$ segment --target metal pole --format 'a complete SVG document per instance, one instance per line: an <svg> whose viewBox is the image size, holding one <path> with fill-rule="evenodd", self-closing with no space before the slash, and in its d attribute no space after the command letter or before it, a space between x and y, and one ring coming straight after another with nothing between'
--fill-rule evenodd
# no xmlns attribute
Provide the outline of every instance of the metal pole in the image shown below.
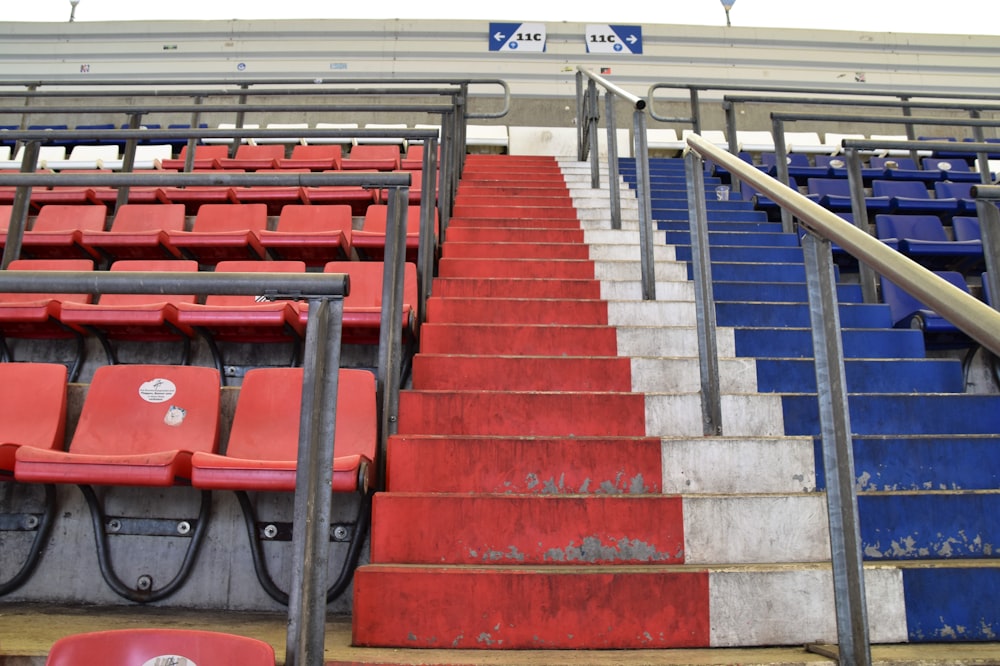
<svg viewBox="0 0 1000 666"><path fill-rule="evenodd" d="M642 295L643 300L656 300L656 280L652 233L651 191L647 142L646 119L644 110L638 109L633 112L633 126L635 130L635 141L637 180L637 196L639 204L638 214Z"/></svg>
<svg viewBox="0 0 1000 666"><path fill-rule="evenodd" d="M701 379L701 398L704 435L721 435L723 431L721 400L721 385L718 362L717 329L710 255L703 169L703 161L695 151L688 151L685 160L689 217L699 349L699 360Z"/></svg>
<svg viewBox="0 0 1000 666"><path fill-rule="evenodd" d="M132 172L134 168L136 149L138 142L137 138L131 137L126 140L121 171L128 173ZM130 187L126 185L118 188L116 197L115 212L128 202ZM141 120L142 114L138 113L129 114L128 130L136 130L141 128Z"/></svg>
<svg viewBox="0 0 1000 666"><path fill-rule="evenodd" d="M851 197L853 224L867 234L871 233L867 210L860 155L856 148L849 147L844 149L846 159L849 185ZM865 303L879 303L878 284L878 275L872 267L864 262L859 262L859 280L862 290L863 298Z"/></svg>
<svg viewBox="0 0 1000 666"><path fill-rule="evenodd" d="M408 187L396 187L389 190L382 295L382 306L380 326L377 379L379 422L378 483L384 483L387 440L390 435L395 434L398 423L398 400L401 371L403 294L406 251L406 213L408 194Z"/></svg>
<svg viewBox="0 0 1000 666"><path fill-rule="evenodd" d="M772 134L775 145L775 159L777 179L784 185L788 185L790 181L787 157L787 149L784 134L784 122L780 119L772 118ZM786 233L794 233L795 229L794 218L790 211L782 207L781 212L782 230Z"/></svg>
<svg viewBox="0 0 1000 666"><path fill-rule="evenodd" d="M7 269L12 261L20 257L23 240L23 234L27 227L27 223L32 185L18 186L15 192L10 220L0 268ZM39 141L29 141L24 145L20 173L34 173L39 156L40 146Z"/></svg>
<svg viewBox="0 0 1000 666"><path fill-rule="evenodd" d="M995 203L989 201L977 200L976 204L986 264L986 282L985 286L989 291L991 301L994 308L1000 310L1000 212Z"/></svg>
<svg viewBox="0 0 1000 666"><path fill-rule="evenodd" d="M431 291L436 250L436 227L438 222L436 214L437 191L435 186L438 172L437 158L438 144L435 139L427 139L424 143L424 150L421 173L426 174L421 183L421 208L420 235L418 261L418 288L420 312L420 321L423 321L427 299Z"/></svg>
<svg viewBox="0 0 1000 666"><path fill-rule="evenodd" d="M598 133L599 117L599 94L594 79L589 79L587 91L587 133L586 140L591 168L591 188L598 188L600 184L599 170L600 166Z"/></svg>
<svg viewBox="0 0 1000 666"><path fill-rule="evenodd" d="M619 165L615 115L614 110L614 95L606 92L605 96L607 120L608 170L609 196L611 208L611 228L617 230L621 229L621 202L619 184ZM600 186L599 175L596 183L592 182L592 187L596 188Z"/></svg>
<svg viewBox="0 0 1000 666"><path fill-rule="evenodd" d="M303 385L294 505L293 549L294 555L289 604L285 663L289 666L322 666L324 659L327 575L329 550L335 429L343 310L343 298L310 298L303 363Z"/></svg>
<svg viewBox="0 0 1000 666"><path fill-rule="evenodd" d="M862 666L871 665L871 660L860 532L858 516L852 441L840 322L830 242L808 231L803 240L815 362L819 415L826 485L835 602L841 663Z"/></svg>

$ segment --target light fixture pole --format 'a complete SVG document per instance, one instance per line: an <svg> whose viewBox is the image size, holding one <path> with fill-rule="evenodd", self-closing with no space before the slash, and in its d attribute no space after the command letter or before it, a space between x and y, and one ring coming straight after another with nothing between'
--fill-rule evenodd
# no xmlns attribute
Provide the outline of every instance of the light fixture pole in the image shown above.
<svg viewBox="0 0 1000 666"><path fill-rule="evenodd" d="M736 0L721 0L721 3L724 7L726 15L726 26L729 27L731 26L730 19L730 11Z"/></svg>
<svg viewBox="0 0 1000 666"><path fill-rule="evenodd" d="M75 18L75 13L78 3L79 5L80 0L70 0L71 8L71 13L69 18L69 22L74 22Z"/></svg>

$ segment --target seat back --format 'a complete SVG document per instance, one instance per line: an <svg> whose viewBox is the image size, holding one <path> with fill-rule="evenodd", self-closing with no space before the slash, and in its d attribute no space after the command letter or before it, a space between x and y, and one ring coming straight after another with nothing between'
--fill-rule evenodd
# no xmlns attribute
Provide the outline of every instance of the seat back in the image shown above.
<svg viewBox="0 0 1000 666"><path fill-rule="evenodd" d="M183 204L125 204L117 210L111 226L111 232L126 232L133 233L160 230L183 231L185 223L185 208Z"/></svg>
<svg viewBox="0 0 1000 666"><path fill-rule="evenodd" d="M850 196L850 186L847 179L837 178L807 178L807 190L809 194L814 194L821 197L830 195L837 196Z"/></svg>
<svg viewBox="0 0 1000 666"><path fill-rule="evenodd" d="M953 233L956 241L982 241L981 229L978 217L966 216L954 216L952 220Z"/></svg>
<svg viewBox="0 0 1000 666"><path fill-rule="evenodd" d="M30 446L46 449L60 449L64 446L66 419L68 369L59 363L0 363L0 476L13 473L14 449L19 446Z"/></svg>
<svg viewBox="0 0 1000 666"><path fill-rule="evenodd" d="M267 224L267 208L265 204L202 204L199 208L192 226L192 231L199 232L259 231L265 229Z"/></svg>
<svg viewBox="0 0 1000 666"><path fill-rule="evenodd" d="M976 183L968 182L936 181L933 183L936 197L941 198L966 199L972 200L971 187Z"/></svg>
<svg viewBox="0 0 1000 666"><path fill-rule="evenodd" d="M932 215L902 215L880 214L876 216L876 231L878 239L901 239L931 241L950 241L940 219Z"/></svg>
<svg viewBox="0 0 1000 666"><path fill-rule="evenodd" d="M306 271L306 264L302 261L285 260L279 261L233 260L220 261L215 268L215 272L264 272L287 273L302 273ZM257 297L252 295L234 295L215 294L206 296L204 304L215 306L243 306L257 302ZM266 304L270 301L260 301Z"/></svg>
<svg viewBox="0 0 1000 666"><path fill-rule="evenodd" d="M277 144L256 145L254 144L240 144L235 154L235 160L256 160L263 159L276 160L285 157L285 150L284 146Z"/></svg>
<svg viewBox="0 0 1000 666"><path fill-rule="evenodd" d="M76 230L103 231L107 216L107 207L103 205L73 205L49 204L41 208L31 228L31 232L62 232Z"/></svg>
<svg viewBox="0 0 1000 666"><path fill-rule="evenodd" d="M239 664L243 666L275 666L274 650L268 643L248 637L190 629L167 629L144 628L103 631L72 635L60 639L52 645L45 666L79 666L83 664L105 664L109 666L141 666L145 664L177 664L186 662L170 657L183 657L190 666L208 666L212 664Z"/></svg>
<svg viewBox="0 0 1000 666"><path fill-rule="evenodd" d="M263 461L297 461L303 376L303 368L255 368L247 372L242 383L226 451L228 457ZM339 372L334 452L335 457L362 455L373 461L377 445L377 424L374 374L365 370L340 368Z"/></svg>
<svg viewBox="0 0 1000 666"><path fill-rule="evenodd" d="M353 308L381 308L384 274L384 261L332 261L324 266L324 273L347 273L350 277L350 293L344 299L345 310ZM416 265L412 262L405 262L404 270L403 305L417 312L418 304Z"/></svg>
<svg viewBox="0 0 1000 666"><path fill-rule="evenodd" d="M199 268L196 260L168 259L166 260L117 260L111 266L109 271L120 272L135 272L139 271L156 272L197 272ZM99 301L101 305L127 306L134 305L146 305L150 303L195 303L197 299L196 295L157 294L128 294L108 293L100 296Z"/></svg>
<svg viewBox="0 0 1000 666"><path fill-rule="evenodd" d="M914 199L931 199L929 191L923 182L915 180L872 180L872 192L874 196L902 197Z"/></svg>
<svg viewBox="0 0 1000 666"><path fill-rule="evenodd" d="M342 147L337 144L301 144L293 147L288 163L295 167L294 162L299 161L316 162L316 169L326 169L339 170L343 155Z"/></svg>
<svg viewBox="0 0 1000 666"><path fill-rule="evenodd" d="M914 314L922 312L931 312L928 307L916 298L888 279L882 278L881 282L882 288L882 299L889 307L893 324L897 325L910 319ZM969 293L969 289L965 279L961 273L956 271L935 271L935 274L967 293Z"/></svg>
<svg viewBox="0 0 1000 666"><path fill-rule="evenodd" d="M362 230L367 233L379 233L383 234L386 233L388 205L382 204L376 204L368 207L367 211L365 215ZM420 205L411 205L407 207L407 235L419 234L420 228Z"/></svg>
<svg viewBox="0 0 1000 666"><path fill-rule="evenodd" d="M214 452L218 445L220 412L220 378L217 369L197 366L137 365L124 364L98 367L93 375L69 449L71 453L99 455L141 455L174 450Z"/></svg>
<svg viewBox="0 0 1000 666"><path fill-rule="evenodd" d="M95 267L90 259L18 259L12 261L7 270L38 271L48 270L61 271L91 271ZM93 299L89 293L32 293L12 292L10 293L0 293L0 302L28 302L37 301L43 298L64 302L70 301L81 303L90 303Z"/></svg>
<svg viewBox="0 0 1000 666"><path fill-rule="evenodd" d="M291 204L283 206L276 227L276 232L311 233L330 231L342 231L349 235L352 228L352 214L350 206L337 204L319 206Z"/></svg>

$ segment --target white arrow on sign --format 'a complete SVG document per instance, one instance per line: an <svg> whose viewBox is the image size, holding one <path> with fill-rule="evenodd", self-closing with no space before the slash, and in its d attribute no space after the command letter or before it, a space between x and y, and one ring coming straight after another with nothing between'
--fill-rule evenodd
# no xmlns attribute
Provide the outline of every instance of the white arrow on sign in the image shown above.
<svg viewBox="0 0 1000 666"><path fill-rule="evenodd" d="M629 35L626 39L629 43L634 45L638 40L638 38L634 35Z"/></svg>
<svg viewBox="0 0 1000 666"><path fill-rule="evenodd" d="M506 35L499 32L498 32L494 34L494 39L497 41L502 41L506 39Z"/></svg>

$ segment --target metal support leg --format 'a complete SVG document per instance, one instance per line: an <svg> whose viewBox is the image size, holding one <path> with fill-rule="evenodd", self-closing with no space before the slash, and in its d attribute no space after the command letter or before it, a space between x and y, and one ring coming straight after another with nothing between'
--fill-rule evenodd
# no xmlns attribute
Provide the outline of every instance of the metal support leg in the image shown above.
<svg viewBox="0 0 1000 666"><path fill-rule="evenodd" d="M863 666L871 663L861 544L858 515L853 452L839 314L830 242L807 232L803 241L815 361L821 435L826 483L835 601L841 663Z"/></svg>

